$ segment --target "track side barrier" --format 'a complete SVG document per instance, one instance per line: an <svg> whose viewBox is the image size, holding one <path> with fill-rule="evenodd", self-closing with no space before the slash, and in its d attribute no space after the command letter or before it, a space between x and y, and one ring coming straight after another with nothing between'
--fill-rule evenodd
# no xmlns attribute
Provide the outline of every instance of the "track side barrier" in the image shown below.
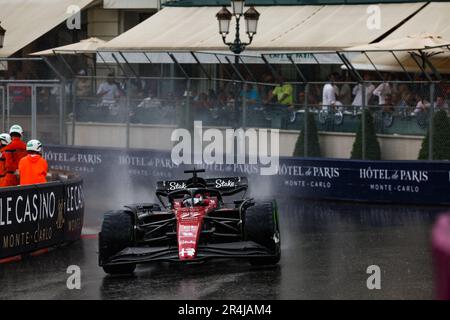
<svg viewBox="0 0 450 320"><path fill-rule="evenodd" d="M84 208L83 180L79 177L59 172L52 174L51 180L57 180L43 184L5 188L0 189L0 258L12 257L27 253L34 252L61 244L74 241L80 238L83 224Z"/></svg>
<svg viewBox="0 0 450 320"><path fill-rule="evenodd" d="M291 198L305 198L380 203L433 205L450 205L450 161L380 161L316 158L280 157L278 174L272 175L261 175L259 164L226 164L196 165L196 167L206 169L205 177L245 176L249 179L249 190L252 196L283 196ZM175 180L185 176L182 171L194 165L178 166L174 164L169 151L89 147L47 146L44 155L52 168L75 172L82 176L87 187L86 194L95 194L96 198L107 197L114 193L123 197L125 193L139 192L144 190L151 195L158 180Z"/></svg>

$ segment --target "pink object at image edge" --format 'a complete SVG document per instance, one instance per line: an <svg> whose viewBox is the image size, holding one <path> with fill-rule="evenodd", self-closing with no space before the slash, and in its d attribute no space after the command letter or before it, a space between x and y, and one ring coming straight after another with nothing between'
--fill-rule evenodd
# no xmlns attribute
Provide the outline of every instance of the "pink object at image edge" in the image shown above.
<svg viewBox="0 0 450 320"><path fill-rule="evenodd" d="M439 300L450 300L450 214L446 213L439 216L432 230L432 250L434 269L435 293L435 298Z"/></svg>

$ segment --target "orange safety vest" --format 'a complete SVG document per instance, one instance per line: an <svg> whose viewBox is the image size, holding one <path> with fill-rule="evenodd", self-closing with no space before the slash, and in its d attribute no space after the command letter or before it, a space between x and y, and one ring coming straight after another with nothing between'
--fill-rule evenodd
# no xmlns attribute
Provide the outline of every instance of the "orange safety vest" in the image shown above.
<svg viewBox="0 0 450 320"><path fill-rule="evenodd" d="M19 180L15 174L15 172L18 168L19 162L21 159L27 155L26 149L26 145L23 141L16 137L12 137L12 142L4 148L5 163L6 171L6 175L4 179L4 186L15 186L19 184Z"/></svg>
<svg viewBox="0 0 450 320"><path fill-rule="evenodd" d="M27 185L43 183L47 182L46 178L48 170L48 165L46 160L37 154L29 154L29 155L21 159L19 163L19 169L18 167L20 178L20 185Z"/></svg>

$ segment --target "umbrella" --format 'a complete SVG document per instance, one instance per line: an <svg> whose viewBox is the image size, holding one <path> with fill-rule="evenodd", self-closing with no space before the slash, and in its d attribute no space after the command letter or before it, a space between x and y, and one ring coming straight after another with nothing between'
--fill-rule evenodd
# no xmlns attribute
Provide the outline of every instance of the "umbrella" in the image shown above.
<svg viewBox="0 0 450 320"><path fill-rule="evenodd" d="M345 50L355 52L359 51L364 53L357 56L350 61L354 68L358 70L373 70L386 71L396 72L400 71L415 72L421 72L423 67L423 71L431 71L430 67L425 61L429 61L438 72L443 73L450 73L450 40L447 40L438 35L426 33L393 39L388 39L375 43L346 48Z"/></svg>
<svg viewBox="0 0 450 320"><path fill-rule="evenodd" d="M80 53L90 53L94 54L100 46L102 46L107 42L96 37L92 37L87 39L82 40L79 42L42 51L37 52L30 54L37 56L49 56L59 54L67 54L74 55Z"/></svg>

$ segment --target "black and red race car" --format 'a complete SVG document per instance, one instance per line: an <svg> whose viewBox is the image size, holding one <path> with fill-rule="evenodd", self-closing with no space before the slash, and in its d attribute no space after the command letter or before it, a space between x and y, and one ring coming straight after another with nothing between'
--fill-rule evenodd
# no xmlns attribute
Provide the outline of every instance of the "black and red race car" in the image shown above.
<svg viewBox="0 0 450 320"><path fill-rule="evenodd" d="M233 258L244 259L255 265L276 265L280 259L280 232L276 200L258 203L244 196L248 188L247 179L242 177L204 179L196 175L204 170L194 170L183 171L193 176L186 180L158 182L156 194L161 204L145 203L125 206L123 210L106 212L99 237L99 264L106 273L114 274L133 273L137 264L158 261L192 262L220 258ZM226 197L231 202L225 202Z"/></svg>

